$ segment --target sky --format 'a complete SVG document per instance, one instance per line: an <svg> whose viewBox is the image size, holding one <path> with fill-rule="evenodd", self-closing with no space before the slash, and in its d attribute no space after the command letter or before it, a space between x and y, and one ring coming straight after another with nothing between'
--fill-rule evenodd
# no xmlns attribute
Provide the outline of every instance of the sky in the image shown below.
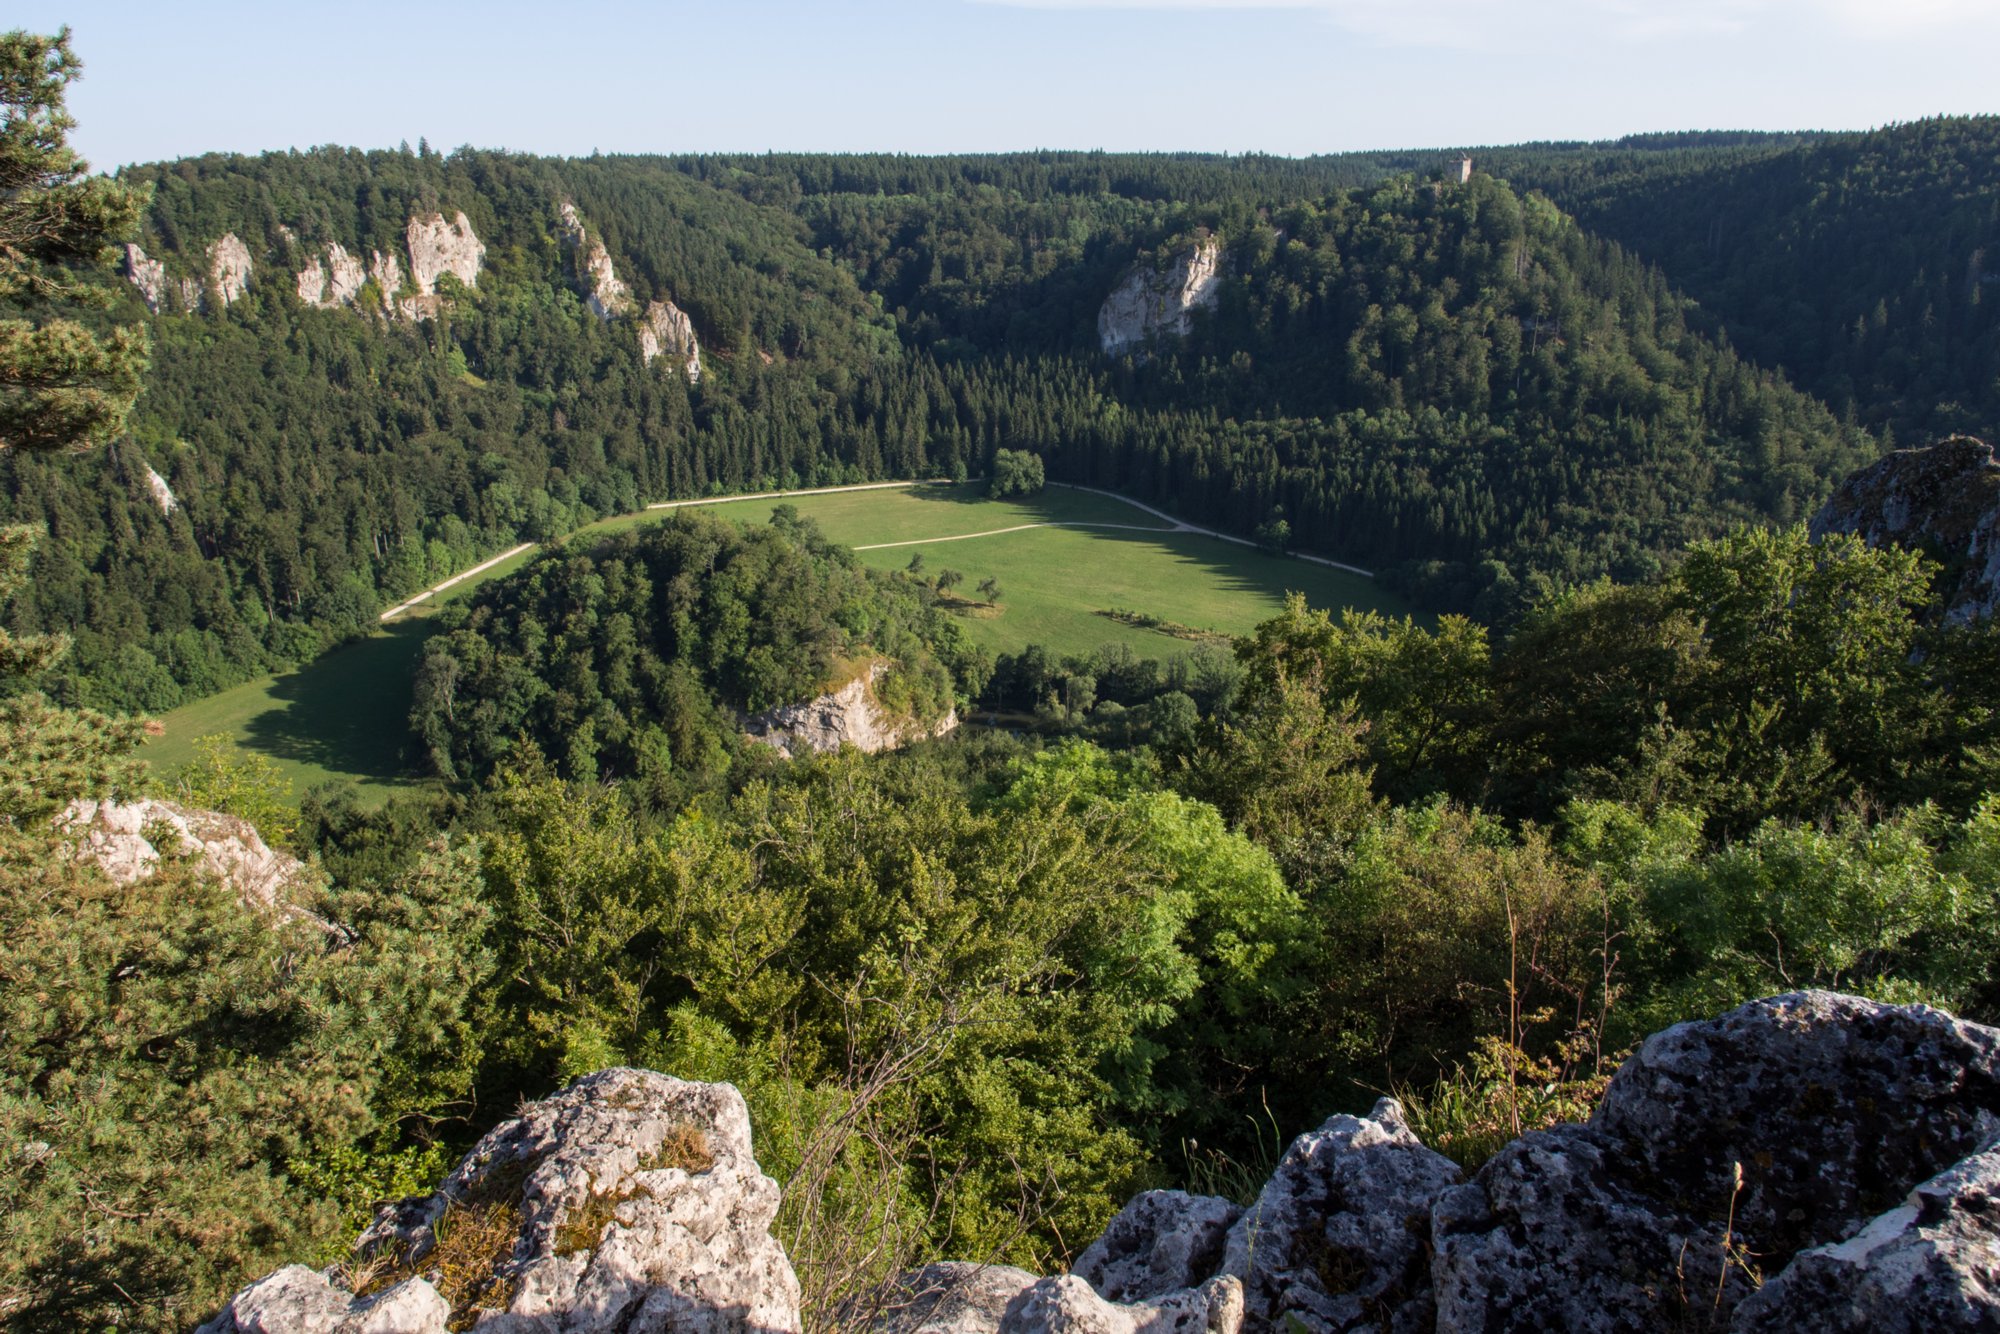
<svg viewBox="0 0 2000 1334"><path fill-rule="evenodd" d="M2000 113L2000 0L705 0L701 3L453 4L356 0L336 6L208 0L11 0L6 23L46 31L68 24L87 71L70 91L75 143L98 169L214 151L260 152L325 144L502 148L548 154L761 150L976 152L1043 148L1304 154L1377 148L1450 147L1690 129L1857 129L1941 114Z"/></svg>

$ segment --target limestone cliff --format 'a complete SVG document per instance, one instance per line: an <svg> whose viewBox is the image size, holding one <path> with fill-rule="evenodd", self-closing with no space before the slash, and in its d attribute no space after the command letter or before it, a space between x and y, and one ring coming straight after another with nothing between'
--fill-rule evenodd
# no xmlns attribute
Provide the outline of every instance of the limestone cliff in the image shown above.
<svg viewBox="0 0 2000 1334"><path fill-rule="evenodd" d="M1213 308L1219 296L1223 254L1218 239L1208 236L1162 269L1142 264L1127 275L1106 299L1097 318L1101 349L1110 356L1141 349L1156 337L1182 337L1191 329L1193 311Z"/></svg>
<svg viewBox="0 0 2000 1334"><path fill-rule="evenodd" d="M207 248L209 284L225 307L247 294L253 267L252 258L247 246L233 233L226 233Z"/></svg>
<svg viewBox="0 0 2000 1334"><path fill-rule="evenodd" d="M439 213L411 217L406 230L406 241L413 279L420 295L434 295L438 278L448 272L468 287L476 286L485 251L463 211L458 211L450 223Z"/></svg>
<svg viewBox="0 0 2000 1334"><path fill-rule="evenodd" d="M1810 523L1815 539L1829 533L1856 533L1871 545L1894 544L1923 550L1945 565L1942 585L1947 621L1961 624L2000 612L2000 467L1989 444L1971 437L1956 436L1925 448L1897 451L1850 477Z"/></svg>
<svg viewBox="0 0 2000 1334"><path fill-rule="evenodd" d="M115 884L128 885L153 875L163 856L189 856L234 891L245 906L279 911L311 921L330 932L335 929L307 916L288 901L308 873L300 860L268 846L255 828L239 817L151 798L128 802L79 800L70 804L57 818L57 825L73 838L80 858L99 867Z"/></svg>
<svg viewBox="0 0 2000 1334"><path fill-rule="evenodd" d="M617 277L612 259L601 239L589 235L574 205L566 200L560 208L560 229L566 243L573 253L578 279L583 288L587 304L598 318L606 322L630 310L634 303L625 284Z"/></svg>
<svg viewBox="0 0 2000 1334"><path fill-rule="evenodd" d="M350 255L340 244L329 242L325 247L324 259L317 257L297 275L299 296L302 301L318 306L354 305L368 274L359 256Z"/></svg>
<svg viewBox="0 0 2000 1334"><path fill-rule="evenodd" d="M164 264L156 259L149 259L139 245L129 243L124 246L126 278L139 290L149 309L156 313L161 312L170 288Z"/></svg>
<svg viewBox="0 0 2000 1334"><path fill-rule="evenodd" d="M171 515L178 506L178 501L165 478L155 469L148 465L146 469L149 493L164 515Z"/></svg>
<svg viewBox="0 0 2000 1334"><path fill-rule="evenodd" d="M790 758L809 753L828 754L848 744L868 753L898 748L910 741L943 736L959 726L955 708L934 724L890 717L877 700L875 686L889 669L889 663L878 659L849 682L808 702L778 707L744 720L747 737L775 748Z"/></svg>
<svg viewBox="0 0 2000 1334"><path fill-rule="evenodd" d="M398 296L405 283L404 271L397 255L378 251L372 251L368 275L376 284L381 294L383 313L392 316L396 314Z"/></svg>
<svg viewBox="0 0 2000 1334"><path fill-rule="evenodd" d="M700 350L691 319L685 312L668 300L657 300L649 306L640 324L638 338L643 360L648 364L661 355L667 355L682 368L690 383L698 382L702 371Z"/></svg>

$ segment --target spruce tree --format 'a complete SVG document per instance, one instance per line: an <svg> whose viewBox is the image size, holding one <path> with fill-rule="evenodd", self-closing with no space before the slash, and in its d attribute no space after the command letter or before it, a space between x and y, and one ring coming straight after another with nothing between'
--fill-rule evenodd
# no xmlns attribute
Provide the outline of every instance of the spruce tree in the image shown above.
<svg viewBox="0 0 2000 1334"><path fill-rule="evenodd" d="M102 444L119 435L136 394L147 356L144 328L131 325L95 333L76 316L110 305L111 293L92 270L101 269L111 242L132 232L144 202L140 194L108 178L88 176L88 166L65 141L74 121L64 109L64 89L81 71L66 29L52 38L16 30L0 35L0 448L62 449Z"/></svg>

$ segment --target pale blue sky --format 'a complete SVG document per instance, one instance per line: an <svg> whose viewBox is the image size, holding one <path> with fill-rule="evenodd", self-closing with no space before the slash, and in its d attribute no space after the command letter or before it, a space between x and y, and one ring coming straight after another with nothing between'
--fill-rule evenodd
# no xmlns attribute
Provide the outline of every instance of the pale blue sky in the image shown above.
<svg viewBox="0 0 2000 1334"><path fill-rule="evenodd" d="M1691 128L1858 128L1942 113L2000 112L2000 0L821 0L462 5L361 1L335 6L195 0L14 0L4 22L43 30L70 23L88 72L71 94L79 145L99 168L215 150L253 151L333 143L386 148L406 139L543 152L730 150L987 151L1038 147L1308 152L1580 138Z"/></svg>

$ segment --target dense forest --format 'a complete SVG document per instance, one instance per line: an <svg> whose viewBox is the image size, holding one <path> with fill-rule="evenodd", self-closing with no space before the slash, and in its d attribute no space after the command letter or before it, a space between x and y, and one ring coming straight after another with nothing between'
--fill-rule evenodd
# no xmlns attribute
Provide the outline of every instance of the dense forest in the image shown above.
<svg viewBox="0 0 2000 1334"><path fill-rule="evenodd" d="M171 278L203 279L204 247L227 231L243 239L256 267L241 299L152 316L129 288L119 315L149 325L154 368L125 441L88 457L3 459L7 514L51 529L17 629L73 628L78 642L51 688L73 702L156 711L312 655L369 624L374 610L515 541L545 539L646 501L769 487L984 472L998 449L1033 450L1054 478L1102 484L1244 534L1282 518L1298 544L1375 568L1427 606L1505 624L1544 590L1599 576L1645 577L1679 546L1743 520L1795 521L1858 461L1944 425L1986 425L1994 366L1976 269L1993 221L1977 172L1991 123L1959 120L1850 136L1705 135L1479 150L1470 184L1440 172L1441 153L1302 158L1040 153L958 158L763 156L531 158L475 151L347 151L202 158L126 172L153 195L138 240ZM416 324L298 300L292 276L329 245L393 254L411 214L462 210L487 250L476 284L451 287L437 319ZM1166 262L1206 234L1228 254L1217 310L1152 358L1108 358L1097 349L1097 308L1134 264ZM688 313L706 358L698 385L640 357L630 320L597 320L558 218L573 202L637 303L668 299ZM1750 221L1722 250L1670 233L1714 195ZM169 485L178 505L163 515L146 469ZM1827 272L1813 300L1777 297Z"/></svg>
<svg viewBox="0 0 2000 1334"><path fill-rule="evenodd" d="M1163 157L531 159L466 151L203 159L94 180L63 144L68 40L1 35L0 255L0 460L9 504L0 560L0 1322L26 1330L189 1328L246 1278L286 1259L369 1268L351 1247L378 1204L422 1187L508 1111L579 1074L629 1062L742 1090L814 1332L902 1270L941 1256L1058 1269L1135 1189L1171 1185L1243 1199L1298 1131L1393 1091L1424 1140L1471 1167L1521 1131L1585 1116L1631 1044L1661 1026L1791 987L1828 986L2000 1020L2000 629L1944 622L1931 559L1798 524L1844 470L1871 457L1926 383L1879 358L1838 415L1734 344L1763 314L1694 307L1672 274L1595 235L1551 199L1603 167L1618 194L1655 167L1687 178L1929 150L1930 124L1866 140L1732 136L1518 150L1553 173L1546 193L1434 178L1424 162ZM1242 638L1153 662L1115 648L1061 661L1034 647L989 664L940 612L938 582L869 573L784 506L754 529L698 517L566 539L583 521L648 499L807 481L982 471L997 460L1010 485L1046 475L1114 485L1246 532L1281 515L1305 543L1379 560L1441 612L1423 622L1291 604ZM258 758L213 746L175 789L305 859L268 903L173 855L121 885L78 847L85 804L155 793L133 716L319 651L428 578L523 536L548 549L450 614L420 664L413 724L443 781L369 811L339 788L292 794ZM463 210L488 249L477 283L445 282L425 323L307 305L291 282L309 247L393 248L412 211ZM886 753L785 758L740 740L737 715L828 686L878 656L884 705L918 718L979 701L1010 720ZM1206 236L1229 256L1222 292L1180 343L1107 359L1091 337L1102 294L1135 263L1169 261ZM636 295L688 310L708 355L699 381L642 359L631 325L593 315L557 219L572 201ZM129 232L182 279L221 230L243 239L261 274L236 301L154 316L97 261ZM1687 1205L1726 1229L1732 1195Z"/></svg>

